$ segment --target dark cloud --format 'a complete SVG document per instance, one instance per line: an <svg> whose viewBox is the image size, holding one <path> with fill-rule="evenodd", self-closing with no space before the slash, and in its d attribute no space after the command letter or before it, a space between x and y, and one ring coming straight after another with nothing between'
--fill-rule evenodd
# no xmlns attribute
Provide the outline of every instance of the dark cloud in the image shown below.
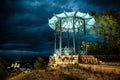
<svg viewBox="0 0 120 80"><path fill-rule="evenodd" d="M22 50L0 50L0 57L8 58L12 58L17 59L15 58L25 59L34 58L41 55L39 52L30 51Z"/></svg>
<svg viewBox="0 0 120 80"><path fill-rule="evenodd" d="M3 47L12 47L21 46L21 47L25 46L29 46L29 44L23 43L6 43L1 46Z"/></svg>
<svg viewBox="0 0 120 80"><path fill-rule="evenodd" d="M85 0L87 4L91 4L95 6L93 9L96 7L99 7L99 11L97 12L102 12L106 10L112 9L115 10L120 11L120 4L119 6L120 1L118 0L96 0L98 1L94 0Z"/></svg>
<svg viewBox="0 0 120 80"><path fill-rule="evenodd" d="M53 54L53 50L49 50L51 49L48 50L39 52L34 51L22 50L0 50L0 57L8 58L13 59L18 59L18 58L22 59L26 59L35 58L39 56L43 56L45 56L43 57L48 56ZM44 54L45 55L43 55L43 54Z"/></svg>
<svg viewBox="0 0 120 80"><path fill-rule="evenodd" d="M45 53L49 54L53 52L54 31L48 26L48 18L50 18L54 15L52 14L55 13L57 14L63 12L64 10L68 11L72 11L77 9L82 12L89 12L96 11L100 13L104 12L104 11L109 9L113 9L119 12L120 10L119 4L119 0L1 0L0 7L1 8L0 15L0 49L3 50L12 50L14 51L9 51L12 53L16 52L14 50L18 50L18 53L24 53L21 50L28 51L38 52L44 55ZM91 34L88 33L87 36L91 42L94 38L91 35ZM10 52L8 51L5 53ZM20 52L19 51L20 50Z"/></svg>

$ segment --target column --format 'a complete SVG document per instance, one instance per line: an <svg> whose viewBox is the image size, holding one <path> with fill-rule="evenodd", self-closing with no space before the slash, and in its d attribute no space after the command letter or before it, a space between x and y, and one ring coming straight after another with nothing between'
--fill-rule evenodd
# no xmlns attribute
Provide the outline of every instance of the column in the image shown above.
<svg viewBox="0 0 120 80"><path fill-rule="evenodd" d="M54 36L54 54L56 51L56 27L55 25Z"/></svg>
<svg viewBox="0 0 120 80"><path fill-rule="evenodd" d="M74 16L73 19L73 44L74 50L74 54L76 54L76 42L75 31L74 20Z"/></svg>
<svg viewBox="0 0 120 80"><path fill-rule="evenodd" d="M68 30L68 41L67 39L68 45L68 50L69 48L69 39L70 41L69 34L69 28Z"/></svg>
<svg viewBox="0 0 120 80"><path fill-rule="evenodd" d="M78 54L80 51L80 29L78 27Z"/></svg>
<svg viewBox="0 0 120 80"><path fill-rule="evenodd" d="M87 43L86 38L86 28L85 19L83 24L84 24L83 28L84 26L84 36L85 48L85 53L87 56L87 48L86 41Z"/></svg>
<svg viewBox="0 0 120 80"><path fill-rule="evenodd" d="M59 50L61 56L62 52L62 30L61 19L60 20L60 35L59 40L60 38L59 43L59 48L60 52Z"/></svg>

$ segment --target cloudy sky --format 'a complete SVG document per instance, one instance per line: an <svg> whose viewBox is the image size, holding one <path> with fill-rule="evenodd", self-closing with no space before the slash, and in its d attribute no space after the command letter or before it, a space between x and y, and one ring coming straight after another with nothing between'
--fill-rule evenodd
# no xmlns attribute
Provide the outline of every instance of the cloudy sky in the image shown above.
<svg viewBox="0 0 120 80"><path fill-rule="evenodd" d="M111 9L120 12L120 7L119 5L120 1L118 0L0 0L0 55L5 54L11 55L12 54L40 54L45 55L52 54L53 50L53 43L54 39L53 35L53 31L48 25L48 18L50 18L52 17L54 13L60 13L64 11L73 11L77 9L82 12L87 12L91 13L91 12L95 11L99 13L102 13L107 10ZM89 34L86 36L90 37L91 35ZM94 40L91 38L89 38L89 40Z"/></svg>

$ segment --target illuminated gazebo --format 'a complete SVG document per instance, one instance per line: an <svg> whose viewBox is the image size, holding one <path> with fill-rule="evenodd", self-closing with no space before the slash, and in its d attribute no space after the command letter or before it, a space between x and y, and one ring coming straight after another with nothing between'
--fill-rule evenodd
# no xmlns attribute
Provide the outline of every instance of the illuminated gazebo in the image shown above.
<svg viewBox="0 0 120 80"><path fill-rule="evenodd" d="M85 52L84 50L85 54L87 54L86 37L86 31L87 27L93 26L95 22L95 21L94 17L87 13L82 13L76 10L77 11L69 12L65 12L65 11L62 13L58 14L54 14L54 15L50 20L49 18L49 23L48 23L50 27L54 30L54 34L55 38L54 43L54 54L60 55L59 56L63 54L62 43L62 37L63 33L67 33L67 48L69 51L70 47L69 49L70 45L70 34L71 32L73 34L72 38L73 36L73 53L76 54L78 52L80 52L80 32L83 31L84 33L85 50ZM59 44L59 49L57 49L57 37L60 37L58 38ZM76 34L77 32L77 39L79 40L76 40ZM77 44L79 45L76 45L76 42L77 41L78 41ZM78 49L76 49L76 47L77 46ZM69 56L69 52L68 50L68 54ZM58 36L57 34L58 32ZM77 50L79 51L76 51Z"/></svg>

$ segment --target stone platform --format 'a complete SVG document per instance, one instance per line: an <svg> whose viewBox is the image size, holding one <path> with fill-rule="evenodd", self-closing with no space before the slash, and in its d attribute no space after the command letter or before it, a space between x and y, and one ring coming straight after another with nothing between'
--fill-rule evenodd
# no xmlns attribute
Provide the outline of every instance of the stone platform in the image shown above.
<svg viewBox="0 0 120 80"><path fill-rule="evenodd" d="M53 68L60 67L58 66L63 67L70 65L73 65L82 63L87 64L98 64L102 62L98 60L98 59L91 55L62 55L60 56L50 56L49 58L49 62L48 67Z"/></svg>

